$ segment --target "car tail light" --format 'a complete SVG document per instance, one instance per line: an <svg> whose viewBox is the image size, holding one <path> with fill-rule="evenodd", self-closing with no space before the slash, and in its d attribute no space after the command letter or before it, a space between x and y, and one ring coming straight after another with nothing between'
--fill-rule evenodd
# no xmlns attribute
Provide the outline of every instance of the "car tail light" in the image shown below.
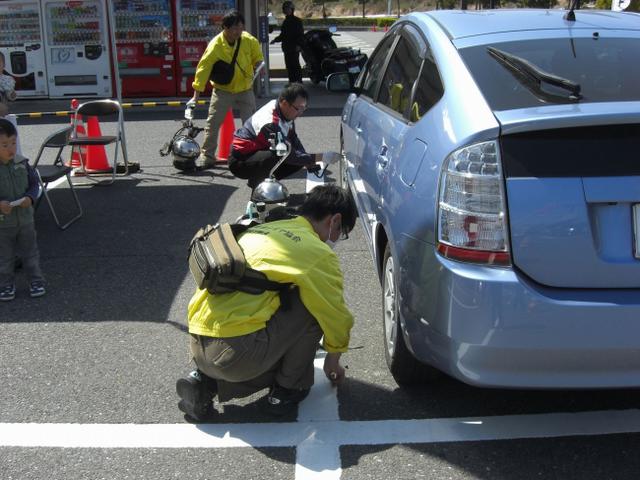
<svg viewBox="0 0 640 480"><path fill-rule="evenodd" d="M441 177L438 216L438 252L443 256L454 260L500 266L510 266L511 262L507 239L506 214L499 150L497 141L490 141L467 146L454 152L446 159Z"/></svg>

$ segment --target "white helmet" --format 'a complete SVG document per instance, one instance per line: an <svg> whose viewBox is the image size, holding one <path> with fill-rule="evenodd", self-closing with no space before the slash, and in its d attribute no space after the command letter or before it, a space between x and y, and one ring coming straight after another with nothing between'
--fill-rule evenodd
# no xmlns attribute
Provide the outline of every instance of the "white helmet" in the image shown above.
<svg viewBox="0 0 640 480"><path fill-rule="evenodd" d="M200 146L195 140L187 136L179 136L173 143L172 147L173 159L173 164L175 168L182 170L191 170L195 169L195 163L196 159L200 154Z"/></svg>

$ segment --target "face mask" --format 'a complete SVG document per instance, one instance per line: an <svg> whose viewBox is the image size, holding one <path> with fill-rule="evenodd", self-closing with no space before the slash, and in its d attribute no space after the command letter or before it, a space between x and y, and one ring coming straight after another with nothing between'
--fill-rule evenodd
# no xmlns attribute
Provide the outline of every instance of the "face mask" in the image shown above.
<svg viewBox="0 0 640 480"><path fill-rule="evenodd" d="M330 222L329 234L327 240L325 240L325 242L331 249L335 249L336 245L340 239L339 237L336 241L331 240L331 231L332 225Z"/></svg>

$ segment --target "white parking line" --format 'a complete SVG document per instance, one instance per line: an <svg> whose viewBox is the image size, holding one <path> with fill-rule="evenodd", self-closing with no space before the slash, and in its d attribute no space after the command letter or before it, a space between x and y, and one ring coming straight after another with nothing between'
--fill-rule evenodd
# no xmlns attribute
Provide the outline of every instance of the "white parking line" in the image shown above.
<svg viewBox="0 0 640 480"><path fill-rule="evenodd" d="M295 475L297 480L338 480L342 473L339 449L341 445L365 445L458 442L598 435L640 432L640 410L623 410L459 418L363 421L343 421L339 419L336 389L332 387L322 371L323 357L315 360L315 383L308 398L301 403L297 423L221 424L62 424L8 423L0 424L0 447L81 448L162 448L181 449L192 448L293 447L297 449Z"/></svg>
<svg viewBox="0 0 640 480"><path fill-rule="evenodd" d="M317 186L324 184L324 177L318 177L311 172L307 172L306 187L306 193L310 192ZM320 165L321 169L324 169L325 163L321 161L317 163Z"/></svg>
<svg viewBox="0 0 640 480"><path fill-rule="evenodd" d="M305 421L290 423L228 424L62 424L0 423L0 447L95 448L224 448L249 447L295 447L311 438L336 448L342 445L364 445L459 442L516 439L526 439L615 434L640 432L640 409L583 412L458 418L360 421ZM315 458L315 464L323 459Z"/></svg>
<svg viewBox="0 0 640 480"><path fill-rule="evenodd" d="M328 442L317 435L317 430L310 429L305 439L297 445L295 473L295 478L301 480L339 480L342 472L339 445L332 441ZM299 423L334 422L339 421L338 404L336 390L329 381L323 371L324 356L315 360L314 385L308 397L300 404L297 419Z"/></svg>
<svg viewBox="0 0 640 480"><path fill-rule="evenodd" d="M47 187L47 190L50 190L55 188L59 185L66 182L66 176L65 178L64 176L60 178L55 180L55 181L49 183ZM73 175L73 171L71 175L72 177Z"/></svg>

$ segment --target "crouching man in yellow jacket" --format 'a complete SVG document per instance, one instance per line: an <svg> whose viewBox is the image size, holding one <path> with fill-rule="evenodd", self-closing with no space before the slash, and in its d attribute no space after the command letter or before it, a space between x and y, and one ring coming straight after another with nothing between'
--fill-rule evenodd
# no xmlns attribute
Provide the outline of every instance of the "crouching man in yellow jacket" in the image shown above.
<svg viewBox="0 0 640 480"><path fill-rule="evenodd" d="M314 378L313 363L320 338L327 353L323 371L334 384L344 379L345 371L338 360L348 347L353 318L345 303L343 295L343 276L338 259L332 248L336 241L346 238L355 225L356 211L353 199L345 190L334 185L318 186L310 193L295 218L270 222L252 227L238 239L249 266L264 273L269 280L295 285L289 294L289 308L281 308L279 292L269 291L256 295L240 292L212 295L206 290L198 290L189 303L188 318L191 351L197 370L177 381L176 390L181 399L178 406L192 420L203 421L214 412L211 400L217 395L220 402L247 396L265 388L270 388L264 407L269 413L280 415L290 412L308 394Z"/></svg>

